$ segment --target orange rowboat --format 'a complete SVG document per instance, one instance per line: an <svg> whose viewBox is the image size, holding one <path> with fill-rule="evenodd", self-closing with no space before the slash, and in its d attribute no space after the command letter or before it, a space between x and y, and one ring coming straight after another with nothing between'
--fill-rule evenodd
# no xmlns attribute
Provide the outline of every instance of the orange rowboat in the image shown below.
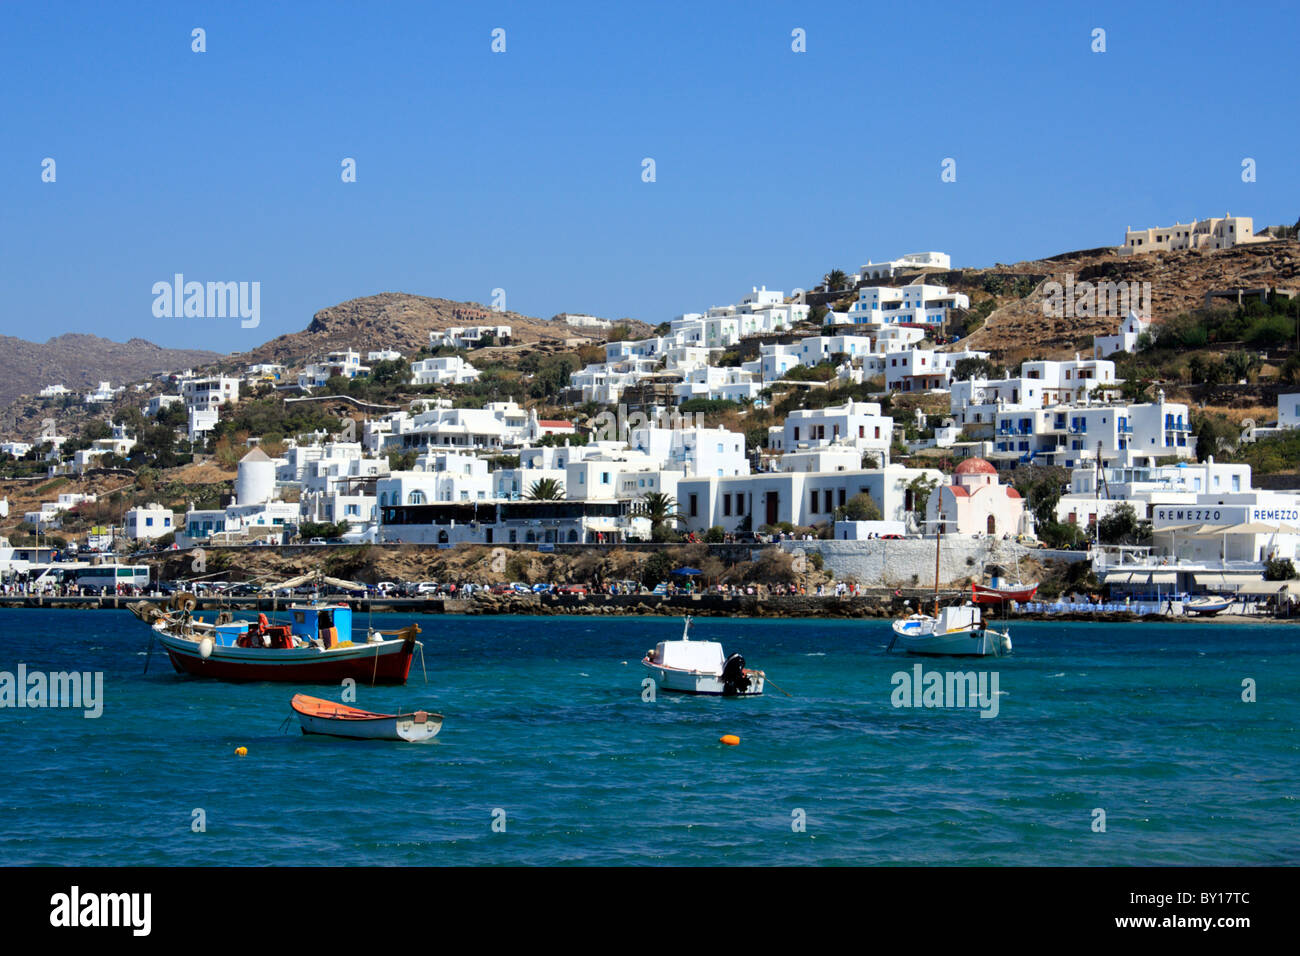
<svg viewBox="0 0 1300 956"><path fill-rule="evenodd" d="M374 739L413 742L427 742L437 735L443 723L443 715L420 710L404 714L386 714L371 712L347 705L306 695L298 694L291 699L291 707L298 717L303 733L355 739Z"/></svg>

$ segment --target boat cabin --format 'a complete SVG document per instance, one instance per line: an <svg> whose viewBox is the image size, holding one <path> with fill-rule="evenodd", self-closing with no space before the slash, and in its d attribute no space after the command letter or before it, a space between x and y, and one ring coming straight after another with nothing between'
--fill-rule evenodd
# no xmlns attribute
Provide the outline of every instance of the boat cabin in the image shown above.
<svg viewBox="0 0 1300 956"><path fill-rule="evenodd" d="M307 642L319 639L324 647L328 649L342 643L352 643L352 610L348 605L293 605L289 608L291 633L294 637Z"/></svg>
<svg viewBox="0 0 1300 956"><path fill-rule="evenodd" d="M213 636L214 644L221 646L235 646L239 644L241 639L247 635L251 624L247 621L233 621L227 623L214 625Z"/></svg>
<svg viewBox="0 0 1300 956"><path fill-rule="evenodd" d="M725 661L723 649L721 643L705 641L677 640L657 643L650 662L660 666L713 674L721 674Z"/></svg>

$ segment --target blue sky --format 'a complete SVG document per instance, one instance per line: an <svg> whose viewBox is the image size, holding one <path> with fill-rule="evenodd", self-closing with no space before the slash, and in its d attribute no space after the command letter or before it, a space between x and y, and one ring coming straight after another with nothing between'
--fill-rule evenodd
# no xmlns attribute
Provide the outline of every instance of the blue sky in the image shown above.
<svg viewBox="0 0 1300 956"><path fill-rule="evenodd" d="M955 265L982 266L1121 242L1122 230L1230 212L1254 217L1257 227L1300 218L1294 51L1300 16L1293 4L862 4L858 3L532 4L90 4L0 2L0 333L38 340L69 331L236 352L306 326L315 310L355 297L390 290L485 302L503 287L508 309L544 317L566 310L654 321L735 301L752 286L811 286L826 272L925 249L949 252ZM261 327L244 330L237 319L154 318L151 286L179 271L191 280L261 282ZM340 181L342 158L356 158L357 183ZM206 29L207 53L191 52L191 28ZM491 30L506 29L506 53L491 53ZM1241 182L1242 158L1257 161L1257 182ZM941 182L941 161L956 159L957 182ZM56 159L57 182L41 182L43 158ZM791 52L793 29L806 30L807 53ZM656 182L642 182L642 158L655 159ZM1106 53L1090 51L1096 27L1106 30Z"/></svg>

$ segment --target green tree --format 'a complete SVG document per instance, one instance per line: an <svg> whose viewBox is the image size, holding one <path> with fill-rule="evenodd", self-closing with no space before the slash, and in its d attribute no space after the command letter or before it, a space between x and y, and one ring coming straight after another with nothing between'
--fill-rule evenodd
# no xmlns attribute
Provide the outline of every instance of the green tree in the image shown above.
<svg viewBox="0 0 1300 956"><path fill-rule="evenodd" d="M1265 563L1264 580L1269 581L1287 581L1295 579L1297 575L1296 569L1291 559L1281 558L1272 558Z"/></svg>
<svg viewBox="0 0 1300 956"><path fill-rule="evenodd" d="M862 492L849 499L846 503L835 510L834 515L836 520L861 521L882 521L882 514L880 508L868 492Z"/></svg>
<svg viewBox="0 0 1300 956"><path fill-rule="evenodd" d="M404 450L399 448L392 448L387 453L387 458L389 463L390 471L408 471L412 469L419 454L413 449Z"/></svg>
<svg viewBox="0 0 1300 956"><path fill-rule="evenodd" d="M1125 501L1100 518L1098 522L1098 534L1101 544L1133 544L1150 537L1150 523L1139 517L1131 504Z"/></svg>
<svg viewBox="0 0 1300 956"><path fill-rule="evenodd" d="M923 475L912 480L907 487L913 494L913 511L922 515L926 512L930 496L939 485L939 480L932 478L928 478Z"/></svg>
<svg viewBox="0 0 1300 956"><path fill-rule="evenodd" d="M371 380L380 385L399 385L404 384L410 379L410 368L408 363L403 357L393 360L386 360L378 362L372 369L369 376Z"/></svg>
<svg viewBox="0 0 1300 956"><path fill-rule="evenodd" d="M995 364L985 358L962 358L955 364L953 374L954 380L964 381L976 378L994 378L998 376L998 371Z"/></svg>
<svg viewBox="0 0 1300 956"><path fill-rule="evenodd" d="M1223 364L1231 380L1236 381L1247 380L1251 374L1259 369L1262 364L1259 354L1241 350L1227 353L1223 359Z"/></svg>
<svg viewBox="0 0 1300 956"><path fill-rule="evenodd" d="M661 550L653 554L643 565L641 573L641 584L651 588L667 580L676 563L670 555Z"/></svg>
<svg viewBox="0 0 1300 956"><path fill-rule="evenodd" d="M321 538L327 540L335 540L342 537L350 529L346 521L337 523L323 522L304 522L299 525L298 536L303 540L310 540L314 538Z"/></svg>

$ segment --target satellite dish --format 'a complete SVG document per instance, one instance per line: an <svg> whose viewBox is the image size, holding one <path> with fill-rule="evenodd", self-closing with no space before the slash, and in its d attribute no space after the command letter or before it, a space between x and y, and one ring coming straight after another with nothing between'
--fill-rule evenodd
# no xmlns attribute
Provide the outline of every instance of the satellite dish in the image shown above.
<svg viewBox="0 0 1300 956"><path fill-rule="evenodd" d="M985 390L982 388L978 388L972 391L972 401L976 404L983 404L985 400Z"/></svg>
<svg viewBox="0 0 1300 956"><path fill-rule="evenodd" d="M1255 435L1256 424L1252 418L1245 418L1241 423L1241 441L1246 442L1253 442L1256 440Z"/></svg>

